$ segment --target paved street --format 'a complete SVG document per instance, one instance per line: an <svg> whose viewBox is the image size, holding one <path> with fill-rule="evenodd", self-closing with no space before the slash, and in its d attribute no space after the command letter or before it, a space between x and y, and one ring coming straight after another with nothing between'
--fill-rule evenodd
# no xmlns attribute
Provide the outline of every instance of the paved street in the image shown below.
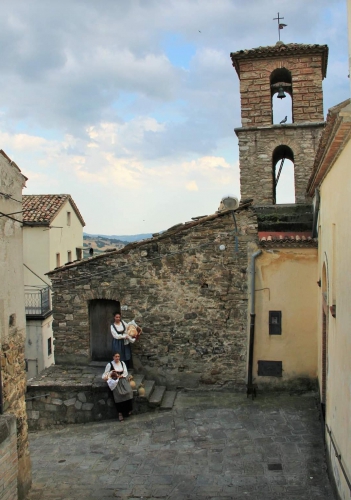
<svg viewBox="0 0 351 500"><path fill-rule="evenodd" d="M114 421L69 426L62 429L31 433L30 438L33 473L33 487L29 500L81 500L118 498L123 499L137 499L202 500L206 499L295 500L330 500L334 498L327 478L320 423L316 400L313 395L293 396L286 394L261 396L253 402L244 395L211 392L207 394L179 393L173 412L168 413L146 414L135 416L121 423Z"/></svg>

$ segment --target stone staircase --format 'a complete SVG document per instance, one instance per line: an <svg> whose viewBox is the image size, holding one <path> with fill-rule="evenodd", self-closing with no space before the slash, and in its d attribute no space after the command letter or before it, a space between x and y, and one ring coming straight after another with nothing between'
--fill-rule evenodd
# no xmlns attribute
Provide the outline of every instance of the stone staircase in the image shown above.
<svg viewBox="0 0 351 500"><path fill-rule="evenodd" d="M140 374L133 374L131 369L130 372L136 385L136 389L134 391L134 413L144 413L148 411L167 411L172 409L176 398L177 392L174 390L167 390L166 386L159 386L152 380L146 380L144 375ZM138 389L142 383L145 390L145 396L138 396Z"/></svg>

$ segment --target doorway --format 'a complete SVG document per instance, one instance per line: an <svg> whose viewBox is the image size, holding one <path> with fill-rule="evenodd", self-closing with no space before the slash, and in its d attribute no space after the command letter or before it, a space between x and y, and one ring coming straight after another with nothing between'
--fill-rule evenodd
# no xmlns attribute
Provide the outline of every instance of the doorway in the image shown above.
<svg viewBox="0 0 351 500"><path fill-rule="evenodd" d="M114 313L120 313L120 302L114 300L100 299L96 299L89 302L90 334L91 357L92 361L105 361L107 362L112 359L112 337L110 329Z"/></svg>

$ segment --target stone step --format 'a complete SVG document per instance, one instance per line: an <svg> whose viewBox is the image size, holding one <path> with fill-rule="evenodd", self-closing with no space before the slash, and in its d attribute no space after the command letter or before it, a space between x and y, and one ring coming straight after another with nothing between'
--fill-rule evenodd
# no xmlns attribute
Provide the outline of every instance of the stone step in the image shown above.
<svg viewBox="0 0 351 500"><path fill-rule="evenodd" d="M159 407L166 391L166 387L164 386L155 386L155 387L149 399L149 406L154 407Z"/></svg>
<svg viewBox="0 0 351 500"><path fill-rule="evenodd" d="M172 410L176 397L177 393L176 391L166 390L163 397L161 404L159 408L162 411Z"/></svg>
<svg viewBox="0 0 351 500"><path fill-rule="evenodd" d="M155 387L155 381L151 380L145 380L143 383L145 390L145 397L148 401Z"/></svg>

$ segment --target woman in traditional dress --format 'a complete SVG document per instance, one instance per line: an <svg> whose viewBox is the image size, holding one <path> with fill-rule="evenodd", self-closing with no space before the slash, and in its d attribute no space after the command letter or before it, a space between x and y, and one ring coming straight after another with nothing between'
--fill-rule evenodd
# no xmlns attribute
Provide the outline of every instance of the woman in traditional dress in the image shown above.
<svg viewBox="0 0 351 500"><path fill-rule="evenodd" d="M125 416L129 416L132 414L133 406L133 391L128 380L128 373L126 365L120 358L120 355L117 351L113 356L113 361L108 363L106 366L105 371L102 377L107 383L112 391L118 414L119 421L123 421Z"/></svg>
<svg viewBox="0 0 351 500"><path fill-rule="evenodd" d="M114 353L119 352L121 361L125 362L127 368L132 368L132 354L131 350L130 343L134 343L136 339L131 337L127 334L127 325L121 318L121 314L117 312L114 315L114 321L111 326L111 333L113 337L112 344L112 352Z"/></svg>

